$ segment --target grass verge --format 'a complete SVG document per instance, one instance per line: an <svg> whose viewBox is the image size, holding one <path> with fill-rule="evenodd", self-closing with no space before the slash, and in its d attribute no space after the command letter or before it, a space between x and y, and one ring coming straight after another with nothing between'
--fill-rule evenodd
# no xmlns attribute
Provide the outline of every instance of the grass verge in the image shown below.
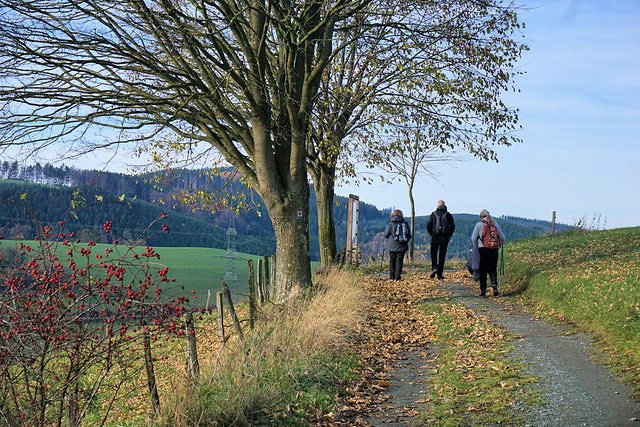
<svg viewBox="0 0 640 427"><path fill-rule="evenodd" d="M433 361L425 360L425 366L419 368L429 370L426 382L416 380L416 386L425 397L413 408L397 408L407 416L413 417L413 424L439 426L517 424L522 413L518 410L538 403L530 385L535 381L534 377L526 373L517 361L510 357L512 337L483 317L473 311L453 302L439 280L429 278L429 272L418 272L409 279L398 282L376 277L367 277L363 281L372 300L367 331L369 339L362 339L358 353L362 355L365 368L354 398L348 401L353 406L369 403L378 408L387 408L385 388L394 383L393 370L404 352L413 351L435 355ZM380 412L371 407L373 417ZM460 276L467 274L460 269Z"/></svg>
<svg viewBox="0 0 640 427"><path fill-rule="evenodd" d="M507 291L522 294L521 303L530 305L540 313L564 318L595 334L613 369L621 373L624 380L634 388L635 397L640 399L640 349L637 345L640 340L640 243L640 227L598 231L573 231L558 235L531 238L507 244L505 254Z"/></svg>
<svg viewBox="0 0 640 427"><path fill-rule="evenodd" d="M437 357L430 376L431 389L428 400L430 409L420 416L422 424L442 426L520 424L524 421L517 408L534 406L540 403L530 385L536 381L532 375L525 373L525 368L508 355L512 349L512 341L514 337L505 335L504 331L489 323L488 319L479 316L466 307L456 304L433 303L427 306L427 311L431 313L438 329L434 343L442 348Z"/></svg>
<svg viewBox="0 0 640 427"><path fill-rule="evenodd" d="M167 361L157 363L158 379L162 381L161 389L162 411L159 416L145 421L149 426L284 425L301 425L331 417L336 401L356 375L359 359L348 351L347 343L364 318L363 312L367 304L356 274L328 273L318 280L315 287L305 295L288 304L266 306L261 312L260 318L253 332L246 327L244 344L235 335L223 345L216 343L214 317L203 317L198 324L199 338L205 345L200 353L201 377L196 383L188 383L183 379L184 359L180 350L167 345L163 351L169 356ZM128 421L119 417L127 414L119 414L116 425L142 425L140 415ZM241 313L240 318L246 318L246 314ZM146 405L143 398L139 405Z"/></svg>

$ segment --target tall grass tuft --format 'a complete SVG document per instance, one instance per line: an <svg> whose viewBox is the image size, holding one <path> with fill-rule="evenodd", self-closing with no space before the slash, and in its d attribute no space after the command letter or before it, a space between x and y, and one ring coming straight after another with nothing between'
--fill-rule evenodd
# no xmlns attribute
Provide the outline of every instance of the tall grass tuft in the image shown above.
<svg viewBox="0 0 640 427"><path fill-rule="evenodd" d="M286 304L269 306L263 310L254 330L245 332L245 345L233 338L227 342L222 350L201 355L202 376L196 384L181 384L175 387L169 403L165 404L163 414L153 423L160 426L299 425L311 414L317 417L332 411L336 395L340 393L343 385L355 376L356 357L347 353L346 343L359 327L365 316L366 301L357 274L333 271L319 277L311 290ZM215 324L211 324L209 333L215 334Z"/></svg>

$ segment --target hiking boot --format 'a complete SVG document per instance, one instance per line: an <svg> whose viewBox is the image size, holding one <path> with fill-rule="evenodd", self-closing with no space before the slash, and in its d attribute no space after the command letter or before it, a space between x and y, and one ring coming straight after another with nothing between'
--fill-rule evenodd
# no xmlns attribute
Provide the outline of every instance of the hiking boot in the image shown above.
<svg viewBox="0 0 640 427"><path fill-rule="evenodd" d="M433 269L430 275L430 278L434 278L435 277L437 273L437 269Z"/></svg>
<svg viewBox="0 0 640 427"><path fill-rule="evenodd" d="M438 280L444 280L444 277L441 275L439 275L438 278Z"/></svg>
<svg viewBox="0 0 640 427"><path fill-rule="evenodd" d="M491 285L494 289L497 289L498 282L497 279L497 272L489 272L489 276Z"/></svg>
<svg viewBox="0 0 640 427"><path fill-rule="evenodd" d="M497 288L498 287L494 287L493 290L493 296L499 296L500 294L500 293Z"/></svg>

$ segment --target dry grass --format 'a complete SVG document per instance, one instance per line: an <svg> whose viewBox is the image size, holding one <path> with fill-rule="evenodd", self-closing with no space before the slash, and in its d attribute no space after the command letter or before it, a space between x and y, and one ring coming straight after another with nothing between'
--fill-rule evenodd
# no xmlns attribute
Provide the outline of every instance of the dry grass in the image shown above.
<svg viewBox="0 0 640 427"><path fill-rule="evenodd" d="M364 320L367 302L360 284L361 277L354 273L330 271L316 278L315 287L289 303L267 305L261 309L254 331L249 330L248 322L244 322L245 343L241 343L234 331L230 339L222 345L217 338L215 314L198 319L198 345L201 376L196 384L184 380L185 357L182 348L169 345L162 346L162 350L167 357L156 364L162 402L162 414L151 421L147 418L147 425L166 426L197 426L293 423L304 420L311 414L316 418L331 410L338 387L354 374L355 367L348 364L356 359L345 356L348 341ZM117 425L138 425L147 407L146 388L142 387L138 396L132 396L125 408L128 413L137 415L136 420L124 421L124 412L119 412ZM248 319L247 307L243 304L237 309L240 319ZM225 318L225 328L230 329L231 320Z"/></svg>

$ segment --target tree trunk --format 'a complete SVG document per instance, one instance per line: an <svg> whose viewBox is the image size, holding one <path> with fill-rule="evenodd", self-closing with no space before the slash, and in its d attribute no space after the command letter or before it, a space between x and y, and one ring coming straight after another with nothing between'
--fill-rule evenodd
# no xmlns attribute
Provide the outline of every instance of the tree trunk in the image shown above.
<svg viewBox="0 0 640 427"><path fill-rule="evenodd" d="M276 268L275 287L276 291L275 300L281 302L294 296L303 290L311 286L311 275L309 245L309 185L295 187L301 191L284 198L273 197L273 193L267 192L262 196L269 213L276 236Z"/></svg>
<svg viewBox="0 0 640 427"><path fill-rule="evenodd" d="M411 215L411 220L410 225L412 238L409 244L409 261L413 263L414 255L415 233L416 233L415 228L415 203L412 190L413 190L414 181L412 178L409 187L409 196Z"/></svg>
<svg viewBox="0 0 640 427"><path fill-rule="evenodd" d="M319 242L322 268L328 267L335 262L337 254L337 249L335 227L333 213L335 190L335 182L333 176L321 166L315 169L310 173L313 182L316 195L319 237Z"/></svg>

